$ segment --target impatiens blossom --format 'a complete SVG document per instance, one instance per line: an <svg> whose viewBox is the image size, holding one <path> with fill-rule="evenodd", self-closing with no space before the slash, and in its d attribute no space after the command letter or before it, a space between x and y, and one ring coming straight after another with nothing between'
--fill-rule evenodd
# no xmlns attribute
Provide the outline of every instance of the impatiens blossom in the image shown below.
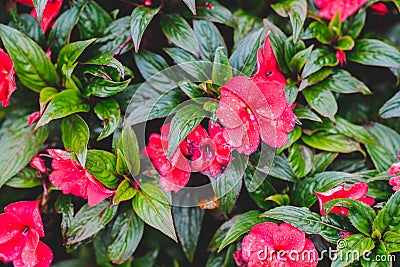
<svg viewBox="0 0 400 267"><path fill-rule="evenodd" d="M348 17L352 15L358 10L366 3L369 1L367 0L314 0L316 6L321 9L318 15L328 20L332 20L334 16L335 16L337 12L340 12L340 18L342 22L346 20Z"/></svg>
<svg viewBox="0 0 400 267"><path fill-rule="evenodd" d="M371 9L373 14L380 16L384 16L388 14L389 12L388 8L387 7L384 3L378 3L371 5L370 8Z"/></svg>
<svg viewBox="0 0 400 267"><path fill-rule="evenodd" d="M94 178L92 174L72 158L71 158L69 152L58 149L48 149L47 151L52 158L52 166L53 170L49 177L50 182L57 187L61 189L64 194L70 194L84 198L88 200L88 206L95 206L105 199L115 194L115 191L107 189L104 185Z"/></svg>
<svg viewBox="0 0 400 267"><path fill-rule="evenodd" d="M45 165L44 160L38 155L33 158L32 158L30 162L30 166L35 169L42 173L46 173L47 169Z"/></svg>
<svg viewBox="0 0 400 267"><path fill-rule="evenodd" d="M1 101L3 107L7 107L9 104L11 95L16 89L15 79L14 74L15 76L14 64L8 54L6 54L0 47L0 103Z"/></svg>
<svg viewBox="0 0 400 267"><path fill-rule="evenodd" d="M40 119L41 115L39 111L32 113L28 118L28 126L29 126L36 122Z"/></svg>
<svg viewBox="0 0 400 267"><path fill-rule="evenodd" d="M58 14L61 8L63 1L64 0L48 0L43 14L42 19L43 20L39 21L42 28L43 32L46 32L53 21L53 20ZM16 0L17 2L30 6L34 7L33 0ZM31 15L36 18L38 18L35 7L31 12Z"/></svg>
<svg viewBox="0 0 400 267"><path fill-rule="evenodd" d="M338 62L341 66L345 65L347 61L346 59L346 55L344 51L342 50L337 50L336 54L336 58Z"/></svg>
<svg viewBox="0 0 400 267"><path fill-rule="evenodd" d="M329 201L340 198L345 198L349 199L358 200L370 206L374 204L375 200L374 198L368 197L366 195L368 191L368 185L364 182L357 182L352 185L347 189L345 189L345 182L340 185L324 192L315 192L319 202L320 210L321 215L324 216L325 211L324 210L324 204ZM331 213L338 213L343 215L348 216L348 209L343 207L335 207L330 210Z"/></svg>
<svg viewBox="0 0 400 267"><path fill-rule="evenodd" d="M217 116L222 125L226 128L224 136L228 143L232 146L240 153L249 155L256 151L260 142L260 138L269 145L276 148L281 147L287 142L287 133L293 130L295 123L295 118L292 110L294 106L288 105L284 89L286 81L278 68L276 60L267 36L265 40L263 52L259 49L257 63L257 73L251 78L243 76L236 76L231 79L220 89L221 95Z"/></svg>
<svg viewBox="0 0 400 267"><path fill-rule="evenodd" d="M191 159L190 163L192 171L200 172L216 179L218 175L224 171L231 158L231 147L225 140L224 135L225 129L221 128L219 124L215 122L214 126L210 123L208 128L209 134L207 132L201 125L198 125L187 137L180 145L181 150L185 156L189 156Z"/></svg>
<svg viewBox="0 0 400 267"><path fill-rule="evenodd" d="M170 123L169 123L162 126L160 130L162 135L154 133L150 135L148 145L143 150L144 155L151 159L153 165L161 175L160 181L159 182L162 189L166 192L172 191L177 192L185 186L187 185L190 177L190 167L187 159L183 155L179 148L168 161L167 155L168 149L168 138L170 130Z"/></svg>
<svg viewBox="0 0 400 267"><path fill-rule="evenodd" d="M13 262L14 266L23 267L49 267L53 259L53 254L50 248L38 239L44 236L43 224L38 207L40 201L21 201L10 204L4 208L4 213L0 214L0 260L4 262Z"/></svg>
<svg viewBox="0 0 400 267"><path fill-rule="evenodd" d="M318 253L311 241L305 237L305 233L301 231L297 228L287 223L283 223L280 225L270 222L266 222L255 226L251 229L249 234L245 236L242 242L242 248L233 255L238 266L259 267L289 267L306 266L313 267L318 265Z"/></svg>
<svg viewBox="0 0 400 267"><path fill-rule="evenodd" d="M388 175L391 176L395 176L395 177L390 178L389 183L389 184L393 186L393 190L396 191L400 190L400 153L399 154L398 158L399 162L392 164L388 172ZM398 175L396 176L394 175Z"/></svg>

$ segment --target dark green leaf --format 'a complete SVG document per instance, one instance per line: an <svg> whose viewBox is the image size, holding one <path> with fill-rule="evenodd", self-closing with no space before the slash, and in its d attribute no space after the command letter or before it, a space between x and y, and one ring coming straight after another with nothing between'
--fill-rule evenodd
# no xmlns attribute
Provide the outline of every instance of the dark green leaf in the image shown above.
<svg viewBox="0 0 400 267"><path fill-rule="evenodd" d="M296 125L292 131L288 133L288 140L286 144L282 147L277 149L276 152L277 155L281 154L284 150L290 147L301 137L302 133L301 127L297 125Z"/></svg>
<svg viewBox="0 0 400 267"><path fill-rule="evenodd" d="M62 133L62 138L65 149L69 151L73 151L77 156L79 161L82 166L85 166L86 159L87 153L87 147L90 135L90 131L88 126L84 120L78 115L72 115L63 119L61 127Z"/></svg>
<svg viewBox="0 0 400 267"><path fill-rule="evenodd" d="M300 119L305 119L318 122L322 122L322 120L312 111L308 108L304 106L300 105L296 105L295 109L294 107L294 112L297 118Z"/></svg>
<svg viewBox="0 0 400 267"><path fill-rule="evenodd" d="M58 85L58 77L55 69L51 61L47 57L43 50L33 41L28 37L20 32L8 26L1 24L0 27L0 36L7 51L14 63L14 67L18 77L25 86L37 92L38 92L45 87Z"/></svg>
<svg viewBox="0 0 400 267"><path fill-rule="evenodd" d="M24 13L26 14L21 14L16 17L12 19L14 20L10 22L9 25L22 33L26 35L42 47L45 43L45 38L42 27L41 26L37 19L31 15Z"/></svg>
<svg viewBox="0 0 400 267"><path fill-rule="evenodd" d="M274 157L273 166L269 174L270 176L295 183L296 182L298 181L295 176L288 160L284 154L281 154Z"/></svg>
<svg viewBox="0 0 400 267"><path fill-rule="evenodd" d="M40 21L42 20L43 14L48 1L49 0L33 0L33 4L35 8L38 19Z"/></svg>
<svg viewBox="0 0 400 267"><path fill-rule="evenodd" d="M326 132L318 132L309 136L303 134L302 138L303 142L307 144L308 146L325 151L334 152L345 153L349 153L359 151L363 154L365 154L359 143L355 142L350 138L344 135L337 134L333 134Z"/></svg>
<svg viewBox="0 0 400 267"><path fill-rule="evenodd" d="M205 212L197 207L182 207L174 206L172 209L173 216L177 234L182 247L185 254L189 261L193 262L197 244L200 234L203 217Z"/></svg>
<svg viewBox="0 0 400 267"><path fill-rule="evenodd" d="M87 154L86 167L91 174L100 182L107 187L111 189L115 189L118 185L119 181L116 175L116 157L111 153L106 151L100 150L88 150Z"/></svg>
<svg viewBox="0 0 400 267"><path fill-rule="evenodd" d="M400 250L400 244L399 242L400 238L400 234L388 231L389 232L385 232L383 239L386 245L389 252L399 252Z"/></svg>
<svg viewBox="0 0 400 267"><path fill-rule="evenodd" d="M127 85L128 86L132 79L127 79L129 80L119 82L111 81L107 79L97 77L93 77L90 82L86 88L86 92L85 95L88 96L93 95L99 97L105 98L106 97L112 96L126 89Z"/></svg>
<svg viewBox="0 0 400 267"><path fill-rule="evenodd" d="M306 49L299 52L294 55L289 63L289 67L293 73L298 74L299 74L302 69L308 60L312 51L313 47L314 46L311 46Z"/></svg>
<svg viewBox="0 0 400 267"><path fill-rule="evenodd" d="M165 196L159 187L149 184L141 184L141 191L136 195L132 201L133 208L138 216L144 221L151 226L159 230L174 240L177 241L173 220L171 212L171 209Z"/></svg>
<svg viewBox="0 0 400 267"><path fill-rule="evenodd" d="M400 91L399 91L383 105L379 111L380 116L385 119L396 117L400 117Z"/></svg>
<svg viewBox="0 0 400 267"><path fill-rule="evenodd" d="M131 37L130 16L125 16L114 21L104 30L103 37L99 38L96 43L99 44L99 51L104 53L105 52L110 52L120 55L130 50L133 46L133 42L126 43L129 38Z"/></svg>
<svg viewBox="0 0 400 267"><path fill-rule="evenodd" d="M36 125L36 129L44 125L48 124L51 120L62 118L75 113L82 112L87 112L90 110L90 106L79 92L73 89L70 89L63 91L58 94L51 100L40 119Z"/></svg>
<svg viewBox="0 0 400 267"><path fill-rule="evenodd" d="M8 126L3 126L0 130L0 174L1 172L0 181L0 188L11 178L21 171L39 151L48 136L48 127L43 127L34 131L32 126L26 126L27 118L24 117L17 120L12 124Z"/></svg>
<svg viewBox="0 0 400 267"><path fill-rule="evenodd" d="M133 42L135 47L135 51L138 52L142 37L145 30L150 23L154 16L159 12L160 8L160 7L156 8L138 7L137 7L132 11L130 24L131 30L131 34Z"/></svg>
<svg viewBox="0 0 400 267"><path fill-rule="evenodd" d="M299 91L302 91L303 89L316 84L324 80L332 73L333 69L331 68L326 67L319 70L305 78L301 80L301 82L299 86Z"/></svg>
<svg viewBox="0 0 400 267"><path fill-rule="evenodd" d="M290 148L290 152L288 158L288 159L295 174L298 178L302 178L308 174L311 170L313 166L313 154L311 150L311 149L306 146L301 145L297 145L296 143Z"/></svg>
<svg viewBox="0 0 400 267"><path fill-rule="evenodd" d="M337 60L335 54L329 51L327 47L323 47L313 50L309 58L304 67L303 71L301 75L302 78L306 78L312 74L318 71L323 67L330 66L334 66L337 64Z"/></svg>
<svg viewBox="0 0 400 267"><path fill-rule="evenodd" d="M196 15L196 1L194 0L183 0L183 1L188 7L193 14Z"/></svg>
<svg viewBox="0 0 400 267"><path fill-rule="evenodd" d="M338 153L329 152L325 152L325 151L314 156L313 162L314 164L311 173L313 175L320 173L325 171L328 166L333 162L338 155Z"/></svg>
<svg viewBox="0 0 400 267"><path fill-rule="evenodd" d="M400 68L400 53L398 49L382 41L373 39L363 39L357 41L355 47L351 51L347 53L347 60L353 61L362 64L376 66L385 67Z"/></svg>
<svg viewBox="0 0 400 267"><path fill-rule="evenodd" d="M103 130L97 139L97 141L101 140L109 136L115 131L118 126L118 125L120 118L120 109L118 103L113 99L107 99L97 103L94 108L94 112L95 112L98 118L104 122L104 128Z"/></svg>
<svg viewBox="0 0 400 267"><path fill-rule="evenodd" d="M363 11L365 12L358 12L353 18L353 20L346 20L343 24L342 29L343 33L350 36L354 39L356 39L359 35L364 27L367 12Z"/></svg>
<svg viewBox="0 0 400 267"><path fill-rule="evenodd" d="M114 239L114 241L108 248L108 256L114 264L121 264L125 262L135 251L142 237L144 230L144 222L131 210L129 210L119 214L116 218L111 231L111 235Z"/></svg>
<svg viewBox="0 0 400 267"><path fill-rule="evenodd" d="M286 35L283 33L281 29L268 20L264 20L264 25L268 31L270 31L269 35L268 36L272 46L274 54L277 59L279 66L280 70L284 73L288 72L286 64L284 64L285 60L284 51L285 43L287 39Z"/></svg>
<svg viewBox="0 0 400 267"><path fill-rule="evenodd" d="M59 71L60 70L62 69L64 65L71 66L75 65L74 64L87 47L95 41L95 39L88 39L90 40L80 41L75 42L67 45L62 48L59 54L57 63Z"/></svg>
<svg viewBox="0 0 400 267"><path fill-rule="evenodd" d="M330 119L334 122L334 117L338 110L337 102L334 96L331 91L322 87L318 87L318 85L313 86L303 90L303 94L308 104L316 111L321 115Z"/></svg>
<svg viewBox="0 0 400 267"><path fill-rule="evenodd" d="M216 1L215 0L206 1L211 4L212 4L213 8L209 8L207 5L197 7L197 12L196 16L193 16L193 18L198 19L202 19L207 20L213 22L224 24L230 27L235 27L235 22L232 14L229 9L221 5Z"/></svg>
<svg viewBox="0 0 400 267"><path fill-rule="evenodd" d="M185 19L180 16L176 14L169 14L161 18L161 23L162 31L171 42L177 46L181 48L190 52L195 55L199 55L200 50L198 41L192 29Z"/></svg>
<svg viewBox="0 0 400 267"><path fill-rule="evenodd" d="M378 230L381 235L388 231L400 234L400 209L398 208L400 204L400 193L398 190L388 201L382 210L380 210L378 214L373 223L373 231Z"/></svg>
<svg viewBox="0 0 400 267"><path fill-rule="evenodd" d="M340 50L348 51L353 49L355 43L353 39L349 36L344 36L335 44L334 48Z"/></svg>
<svg viewBox="0 0 400 267"><path fill-rule="evenodd" d="M121 202L129 200L133 198L137 192L137 190L133 187L131 185L130 181L126 180L125 180L121 182L117 188L116 192L114 196L113 201L114 204L118 204Z"/></svg>
<svg viewBox="0 0 400 267"><path fill-rule="evenodd" d="M177 110L176 114L172 119L170 128L168 148L168 154L170 158L178 147L181 142L186 138L188 134L194 130L200 123L203 120L207 113L201 106L193 104L189 104Z"/></svg>
<svg viewBox="0 0 400 267"><path fill-rule="evenodd" d="M335 34L329 29L327 25L322 22L316 21L315 21L311 23L310 24L306 31L306 35L316 39L323 44L330 44L331 40L335 39Z"/></svg>
<svg viewBox="0 0 400 267"><path fill-rule="evenodd" d="M234 43L236 43L240 40L250 31L255 28L257 28L261 25L262 21L259 17L248 14L247 12L241 9L238 9L234 14L235 19L237 24L237 28L234 29Z"/></svg>
<svg viewBox="0 0 400 267"><path fill-rule="evenodd" d="M67 234L72 222L74 215L74 206L71 201L71 196L69 195L60 195L57 199L54 206L57 212L60 213L62 218L61 223L61 232L64 242L67 238Z"/></svg>
<svg viewBox="0 0 400 267"><path fill-rule="evenodd" d="M228 80L232 78L232 69L230 66L229 60L225 52L226 51L224 47L218 47L215 53L214 62L212 73L212 78L213 84L215 84L219 86L221 86L225 85Z"/></svg>
<svg viewBox="0 0 400 267"><path fill-rule="evenodd" d="M157 250L152 250L142 257L134 259L134 260L132 263L132 267L140 267L144 266L149 267L153 267L155 263L157 257L159 253L159 252L158 248Z"/></svg>
<svg viewBox="0 0 400 267"><path fill-rule="evenodd" d="M206 96L206 92L202 89L198 86L200 85L194 83L188 82L189 83L184 83L179 85L179 88L190 98L195 101L196 101L197 98L205 97ZM201 104L201 99L199 99L198 103Z"/></svg>
<svg viewBox="0 0 400 267"><path fill-rule="evenodd" d="M204 20L193 20L193 26L194 32L199 42L201 59L206 60L213 61L215 52L218 47L224 47L226 52L227 51L225 43L217 27L211 22Z"/></svg>
<svg viewBox="0 0 400 267"><path fill-rule="evenodd" d="M96 37L102 37L106 29L112 22L112 20L108 13L99 5L93 1L89 1L82 11L79 19L78 26L80 31L81 39L88 39Z"/></svg>
<svg viewBox="0 0 400 267"><path fill-rule="evenodd" d="M359 260L364 255L368 252L372 250L375 246L373 239L362 234L353 234L343 240L344 247L338 249L337 257L333 261L331 267L337 267L348 266L352 263Z"/></svg>
<svg viewBox="0 0 400 267"><path fill-rule="evenodd" d="M105 225L112 220L115 215L117 211L118 206L114 205L110 205L109 201L106 200L93 207L91 207L85 204L72 219L70 227L68 229L65 244L68 247L72 245L80 242L89 238L93 236L105 227Z"/></svg>
<svg viewBox="0 0 400 267"><path fill-rule="evenodd" d="M30 167L27 167L23 169L17 174L9 180L7 181L5 185L10 187L17 188L25 188L23 189L29 188L33 188L42 185L42 181L37 177L38 171Z"/></svg>

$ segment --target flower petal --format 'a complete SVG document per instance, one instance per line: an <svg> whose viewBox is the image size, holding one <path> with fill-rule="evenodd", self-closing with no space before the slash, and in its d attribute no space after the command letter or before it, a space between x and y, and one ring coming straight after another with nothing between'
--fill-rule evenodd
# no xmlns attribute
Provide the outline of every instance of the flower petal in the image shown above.
<svg viewBox="0 0 400 267"><path fill-rule="evenodd" d="M44 232L42 219L38 208L39 204L39 201L20 201L18 202L12 203L4 208L5 213L9 213L17 216L23 225L28 226L32 230L36 231L40 237L44 237Z"/></svg>
<svg viewBox="0 0 400 267"><path fill-rule="evenodd" d="M1 221L0 230L0 244L3 244L9 241L17 235L22 232L25 226L24 226L16 215L7 213L2 213L4 214L0 214L0 223Z"/></svg>

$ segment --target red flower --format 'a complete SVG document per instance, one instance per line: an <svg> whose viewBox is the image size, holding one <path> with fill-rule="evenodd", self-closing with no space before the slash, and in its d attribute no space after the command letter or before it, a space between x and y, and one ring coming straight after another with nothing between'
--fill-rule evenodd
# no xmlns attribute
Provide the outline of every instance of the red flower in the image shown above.
<svg viewBox="0 0 400 267"><path fill-rule="evenodd" d="M317 266L318 262L318 253L311 241L305 237L305 233L287 223L283 223L280 225L270 222L266 222L253 227L248 235L243 238L241 251L234 254L236 263L244 265L242 261L246 262L248 267L258 267L267 266L278 267Z"/></svg>
<svg viewBox="0 0 400 267"><path fill-rule="evenodd" d="M387 7L384 3L377 3L370 6L370 7L373 13L374 14L380 16L384 16L388 14L389 12L388 8Z"/></svg>
<svg viewBox="0 0 400 267"><path fill-rule="evenodd" d="M370 197L366 197L368 190L368 185L364 182L359 182L354 184L347 189L344 188L346 183L342 183L342 184L327 191L323 192L315 192L316 196L318 197L320 209L321 216L324 216L324 203L334 199L343 198L358 200L370 206L374 205L375 199ZM343 215L348 216L348 209L341 207L335 207L329 212L334 213L338 213Z"/></svg>
<svg viewBox="0 0 400 267"><path fill-rule="evenodd" d="M340 18L342 22L352 15L365 4L368 0L314 0L316 6L321 9L318 15L328 20L332 20L334 16L335 16L337 12L340 12Z"/></svg>
<svg viewBox="0 0 400 267"><path fill-rule="evenodd" d="M77 162L71 158L68 152L58 149L48 149L47 151L53 159L52 164L53 171L49 177L51 183L62 190L63 194L72 194L83 198L88 199L88 206L94 206L113 195L115 191L107 189L106 187L94 178L92 174L83 167Z"/></svg>
<svg viewBox="0 0 400 267"><path fill-rule="evenodd" d="M38 207L39 201L21 201L10 204L4 208L4 213L0 214L0 260L4 262L13 262L14 266L29 267L49 267L53 258L53 253L49 247L39 240L40 237L44 237L44 231L42 221Z"/></svg>
<svg viewBox="0 0 400 267"><path fill-rule="evenodd" d="M48 0L41 21L39 21L43 30L43 32L46 32L53 21L53 20L58 14L61 8L63 1L64 0ZM32 0L15 0L18 2L33 7L34 5ZM35 7L31 12L31 15L36 18L38 18Z"/></svg>
<svg viewBox="0 0 400 267"><path fill-rule="evenodd" d="M39 111L37 111L33 113L28 117L28 126L32 125L32 124L37 122L40 119L41 115Z"/></svg>
<svg viewBox="0 0 400 267"><path fill-rule="evenodd" d="M15 72L14 68L14 64L10 57L0 48L0 103L1 101L3 107L5 107L9 105L11 95L16 89L15 78L14 76Z"/></svg>
<svg viewBox="0 0 400 267"><path fill-rule="evenodd" d="M168 139L170 128L170 123L169 123L162 126L160 130L162 135L154 133L150 135L148 145L143 150L144 155L151 159L153 165L157 170L160 173L161 177L159 182L162 189L166 192L174 191L175 193L185 187L189 180L190 176L190 168L189 164L187 160L183 155L179 148L172 156L169 161L167 157L168 145Z"/></svg>
<svg viewBox="0 0 400 267"><path fill-rule="evenodd" d="M392 165L389 170L388 173L389 176L399 175L400 173L400 162L399 162L393 164ZM389 184L393 186L393 190L396 191L400 190L400 176L398 176L390 178L389 183ZM400 161L400 153L399 155L399 161Z"/></svg>
<svg viewBox="0 0 400 267"><path fill-rule="evenodd" d="M42 173L46 173L47 169L43 160L43 159L38 155L33 158L32 158L30 162L30 166L35 169Z"/></svg>
<svg viewBox="0 0 400 267"><path fill-rule="evenodd" d="M341 66L345 65L347 61L346 59L346 55L344 51L342 50L337 50L336 54L336 58L337 60Z"/></svg>
<svg viewBox="0 0 400 267"><path fill-rule="evenodd" d="M190 164L193 171L200 172L210 177L215 178L221 173L222 173L231 159L231 146L226 142L224 137L225 129L221 128L219 124L215 122L213 126L210 122L208 129L210 134L199 124L187 137L180 145L180 149L185 156L190 156L192 160Z"/></svg>

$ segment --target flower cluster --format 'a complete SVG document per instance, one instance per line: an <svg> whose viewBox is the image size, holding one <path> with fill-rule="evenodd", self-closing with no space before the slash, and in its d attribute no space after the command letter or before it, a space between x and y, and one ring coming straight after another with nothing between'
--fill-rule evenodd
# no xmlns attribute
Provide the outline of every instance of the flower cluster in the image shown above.
<svg viewBox="0 0 400 267"><path fill-rule="evenodd" d="M43 224L38 207L40 201L21 201L10 204L4 208L4 213L0 214L0 260L4 262L13 262L14 266L49 267L53 259L53 254L50 248L45 244L39 240L44 234Z"/></svg>
<svg viewBox="0 0 400 267"><path fill-rule="evenodd" d="M393 190L396 191L400 190L400 154L399 152L398 158L399 162L392 164L390 168L389 167L388 175L391 176L396 176L391 178L390 177L389 184L393 186Z"/></svg>
<svg viewBox="0 0 400 267"><path fill-rule="evenodd" d="M315 192L319 202L320 210L321 215L324 216L325 213L324 208L324 204L329 201L340 198L345 198L349 199L358 200L370 206L374 205L375 199L373 198L365 196L368 192L368 185L364 182L353 183L348 189L345 189L346 183L343 183L336 187L330 189L324 192ZM348 209L341 207L335 207L330 210L331 213L336 213L348 216Z"/></svg>
<svg viewBox="0 0 400 267"><path fill-rule="evenodd" d="M169 141L170 123L161 126L161 134L154 133L150 135L148 145L143 150L143 154L147 157L151 159L153 165L161 175L160 184L164 191L168 192L172 191L177 192L187 185L192 171L196 172L200 172L210 177L215 178L226 168L231 159L231 147L225 141L223 137L225 131L217 122L213 125L210 123L208 128L209 134L200 124L182 141L178 148L168 160L167 154Z"/></svg>
<svg viewBox="0 0 400 267"><path fill-rule="evenodd" d="M360 9L366 2L367 4L367 0L314 0L316 6L321 9L318 15L328 20L332 20L334 16L335 16L337 12L340 12L340 17L341 21L343 21Z"/></svg>
<svg viewBox="0 0 400 267"><path fill-rule="evenodd" d="M14 74L15 76L14 64L8 54L6 54L0 47L0 103L1 101L3 107L5 107L9 105L11 93L12 94L16 89L15 79Z"/></svg>
<svg viewBox="0 0 400 267"><path fill-rule="evenodd" d="M242 244L242 248L233 255L238 266L258 267L265 266L285 266L289 267L300 266L308 266L310 267L317 266L318 262L318 253L310 239L305 237L305 233L288 223L283 223L280 225L270 222L266 222L255 226L251 229L249 234L243 238Z"/></svg>
<svg viewBox="0 0 400 267"><path fill-rule="evenodd" d="M256 74L250 78L243 76L237 76L232 78L220 89L221 95L219 108L217 111L217 116L222 125L226 128L225 140L239 152L248 155L254 153L257 149L260 143L260 138L269 145L276 148L281 147L287 143L287 133L293 130L295 123L295 117L292 110L295 105L288 105L284 89L286 81L283 75L280 71L270 43L268 37L265 38L263 51L260 47L258 51L257 66Z"/></svg>

